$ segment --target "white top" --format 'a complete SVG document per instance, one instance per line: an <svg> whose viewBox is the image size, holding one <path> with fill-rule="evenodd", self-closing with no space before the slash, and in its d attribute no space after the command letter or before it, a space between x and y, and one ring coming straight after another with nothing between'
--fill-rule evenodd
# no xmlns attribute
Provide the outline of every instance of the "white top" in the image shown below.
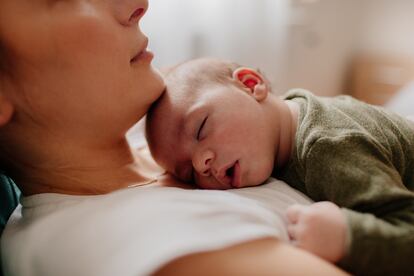
<svg viewBox="0 0 414 276"><path fill-rule="evenodd" d="M23 198L22 203L14 212L10 219L2 237L1 252L5 275L46 276L51 275L90 276L121 275L125 276L149 275L167 263L181 256L194 253L222 248L246 241L266 237L278 237L283 240L288 240L283 214L285 209L292 203L310 204L308 199L282 182L273 179L264 185L257 187L223 191L191 190L153 185L124 189L106 195L90 196L74 196L58 194L41 194Z"/></svg>

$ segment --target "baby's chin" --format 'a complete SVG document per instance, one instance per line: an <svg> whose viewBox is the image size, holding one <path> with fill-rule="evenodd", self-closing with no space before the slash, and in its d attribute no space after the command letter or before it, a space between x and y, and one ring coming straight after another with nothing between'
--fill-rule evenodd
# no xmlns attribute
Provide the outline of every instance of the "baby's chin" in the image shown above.
<svg viewBox="0 0 414 276"><path fill-rule="evenodd" d="M249 182L251 183L242 184L240 188L253 187L259 186L265 183L266 181L269 177L267 177L265 178L260 180Z"/></svg>
<svg viewBox="0 0 414 276"><path fill-rule="evenodd" d="M250 175L244 184L243 182L241 186L242 187L250 187L259 186L263 184L272 176L273 168L273 164L270 164L265 166L266 168L262 167L264 168L259 172L255 171L258 173L255 175Z"/></svg>

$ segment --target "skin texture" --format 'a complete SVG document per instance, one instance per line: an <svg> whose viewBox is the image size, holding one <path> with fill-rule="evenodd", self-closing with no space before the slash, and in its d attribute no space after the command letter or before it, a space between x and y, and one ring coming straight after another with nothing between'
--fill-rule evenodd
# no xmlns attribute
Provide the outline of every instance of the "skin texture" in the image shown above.
<svg viewBox="0 0 414 276"><path fill-rule="evenodd" d="M148 39L141 31L138 24L148 7L148 0L107 0L97 1L75 0L71 1L19 0L15 1L0 1L0 36L14 61L14 78L2 83L0 102L1 125L0 132L4 152L13 160L15 165L13 177L20 183L26 183L20 187L25 195L43 192L58 192L70 194L88 194L105 193L137 181L146 180L138 172L124 136L125 132L141 117L145 114L150 104L160 96L164 88L163 80L151 65L152 55L147 53L144 58L131 62L134 57L146 48ZM96 187L89 183L100 182Z"/></svg>
<svg viewBox="0 0 414 276"><path fill-rule="evenodd" d="M346 219L338 206L333 203L325 201L315 203L309 206L297 205L293 205L289 207L286 214L288 222L288 232L294 244L300 248L304 249L330 262L335 263L339 261L344 257L347 240L347 226Z"/></svg>
<svg viewBox="0 0 414 276"><path fill-rule="evenodd" d="M144 58L137 60L133 58L146 47L147 40L138 25L148 6L147 0L0 0L0 38L13 62L12 78L1 79L0 100L0 143L2 155L11 165L13 176L25 195L49 192L68 194L105 194L130 185L143 183L147 180L125 139L125 132L144 115L149 107L163 92L164 84L160 76L151 66L151 55L146 54ZM274 240L253 241L219 251L187 256L167 265L166 270L173 269L169 275L173 275L174 271L193 271L197 263L207 264L218 275L239 275L245 271L251 271L257 267L257 263L239 263L240 258L260 261L260 265L269 273L278 272L282 266L289 273L301 275L306 272L314 272L319 275L344 275L340 270L317 258ZM190 188L183 183L166 176L159 179L157 185ZM277 260L281 256L289 256L291 266ZM302 267L293 266L292 261L305 263Z"/></svg>
<svg viewBox="0 0 414 276"><path fill-rule="evenodd" d="M283 166L289 158L294 141L299 108L289 101L284 101L271 95L270 89L262 75L254 69L242 67L233 70L225 82L219 82L209 70L219 70L226 67L226 63L210 59L201 59L185 63L171 70L166 76L167 91L150 113L147 123L147 134L152 153L158 163L168 171L183 181L196 182L199 187L206 189L225 189L259 185L270 176L275 167ZM292 206L287 212L289 232L294 244L331 262L337 262L345 255L347 225L344 216L336 204L325 202L306 206Z"/></svg>
<svg viewBox="0 0 414 276"><path fill-rule="evenodd" d="M251 74L240 76L236 75L234 80L230 73L227 82L223 84L211 81L200 85L192 84L192 80L186 80L187 74L208 74L207 67L212 66L223 66L218 60L202 59L188 62L174 69L166 76L167 91L160 100L152 111L147 123L147 134L152 154L158 163L181 180L189 182L195 181L199 187L207 189L224 189L258 185L268 178L272 172L276 163L281 167L288 160L292 146L296 119L292 114L297 107L269 94L270 89L260 74L249 68ZM254 85L246 86L249 81L253 81ZM281 132L280 128L290 130Z"/></svg>

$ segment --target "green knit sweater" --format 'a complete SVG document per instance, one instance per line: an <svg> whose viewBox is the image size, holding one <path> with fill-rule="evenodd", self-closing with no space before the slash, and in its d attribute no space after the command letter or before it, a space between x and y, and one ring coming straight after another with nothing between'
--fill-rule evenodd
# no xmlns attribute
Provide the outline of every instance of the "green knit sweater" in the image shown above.
<svg viewBox="0 0 414 276"><path fill-rule="evenodd" d="M328 98L317 97L304 90L292 90L284 98L300 104L300 110L294 151L288 164L282 169L275 168L275 176L308 195L315 201L329 200L340 206L347 217L349 228L349 241L346 257L339 263L343 268L358 275L414 275L414 191L414 125L403 118L377 107L366 104L347 96Z"/></svg>

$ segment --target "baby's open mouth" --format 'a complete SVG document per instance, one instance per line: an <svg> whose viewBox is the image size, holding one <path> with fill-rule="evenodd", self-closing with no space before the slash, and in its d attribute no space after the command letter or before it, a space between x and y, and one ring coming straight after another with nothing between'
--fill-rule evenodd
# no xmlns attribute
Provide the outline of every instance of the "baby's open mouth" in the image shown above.
<svg viewBox="0 0 414 276"><path fill-rule="evenodd" d="M218 171L214 175L215 180L221 184L220 190L221 189L240 188L241 178L241 171L239 162L238 160L226 166Z"/></svg>
<svg viewBox="0 0 414 276"><path fill-rule="evenodd" d="M240 178L240 166L239 161L236 161L233 165L226 170L226 178L229 179L230 183L229 183L231 187L238 188L240 188L241 179Z"/></svg>
<svg viewBox="0 0 414 276"><path fill-rule="evenodd" d="M235 164L232 165L234 166L232 166L226 170L226 176L230 177L231 181L233 178L234 174Z"/></svg>

